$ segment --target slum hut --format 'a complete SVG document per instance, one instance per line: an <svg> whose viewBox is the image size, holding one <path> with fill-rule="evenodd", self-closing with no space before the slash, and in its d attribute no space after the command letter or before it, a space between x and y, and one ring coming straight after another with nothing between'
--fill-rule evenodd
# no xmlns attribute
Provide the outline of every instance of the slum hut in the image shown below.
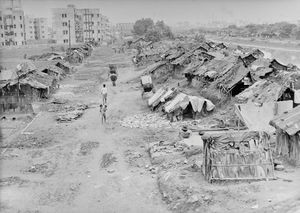
<svg viewBox="0 0 300 213"><path fill-rule="evenodd" d="M251 74L254 80L257 81L261 79L267 78L268 76L272 74L274 70L271 68L270 67L270 60L268 59L263 58L259 58L256 60L249 66L251 70Z"/></svg>
<svg viewBox="0 0 300 213"><path fill-rule="evenodd" d="M265 132L253 131L228 131L224 132L206 132L201 136L204 143L203 150L204 153L202 171L205 177L208 182L218 181L243 180L264 180L275 179L274 168L272 156L272 152L270 146L270 135Z"/></svg>
<svg viewBox="0 0 300 213"><path fill-rule="evenodd" d="M260 50L258 49L256 49L251 52L251 53L254 57L258 59L259 58L263 58L265 54Z"/></svg>
<svg viewBox="0 0 300 213"><path fill-rule="evenodd" d="M288 86L267 80L261 80L256 82L241 93L236 96L238 102L242 103L253 102L261 104L261 103L281 101L293 100L294 95L292 91Z"/></svg>
<svg viewBox="0 0 300 213"><path fill-rule="evenodd" d="M195 62L194 62L188 65L186 69L185 69L183 73L187 80L189 84L191 84L193 80L193 79L195 76L194 74L203 63L202 61L197 61ZM195 86L194 84L193 86Z"/></svg>
<svg viewBox="0 0 300 213"><path fill-rule="evenodd" d="M76 63L74 64L82 63L84 58L84 55L80 52L78 50L74 50L72 51L68 54L66 58L69 63Z"/></svg>
<svg viewBox="0 0 300 213"><path fill-rule="evenodd" d="M220 50L228 48L227 47L224 43L220 43L216 45L215 48L216 50Z"/></svg>
<svg viewBox="0 0 300 213"><path fill-rule="evenodd" d="M244 62L247 67L251 65L256 59L257 61L257 58L251 53L246 56L242 58Z"/></svg>
<svg viewBox="0 0 300 213"><path fill-rule="evenodd" d="M175 88L165 88L163 93L162 91L162 95L156 96L151 100L149 107L150 107L152 111L158 111L162 110L163 105L167 103L169 101L173 99L178 93L177 89Z"/></svg>
<svg viewBox="0 0 300 213"><path fill-rule="evenodd" d="M190 51L185 53L175 60L170 63L172 64L174 73L178 75L179 74L180 74L184 67L186 65L192 62L193 60L190 58L194 57L194 52L197 50L201 50L207 52L207 50L201 46L199 44L199 46L195 48Z"/></svg>
<svg viewBox="0 0 300 213"><path fill-rule="evenodd" d="M275 59L273 59L270 63L270 67L272 68L276 71L283 70L287 70L288 68L288 67L280 63Z"/></svg>
<svg viewBox="0 0 300 213"><path fill-rule="evenodd" d="M235 110L236 114L243 123L247 126L249 130L261 131L265 131L269 133L273 133L275 132L275 128L270 125L269 126L270 119L271 120L275 117L282 114L288 110L293 108L293 103L292 99L287 101L280 101L266 102L259 104L251 102L242 104L235 104Z"/></svg>
<svg viewBox="0 0 300 213"><path fill-rule="evenodd" d="M300 164L300 106L297 106L297 107L290 110L283 114L276 117L270 121L270 125L271 125L276 128L276 153L282 156L285 157L293 163L296 164Z"/></svg>
<svg viewBox="0 0 300 213"><path fill-rule="evenodd" d="M202 66L198 67L198 70L194 73L195 77L194 80L200 82L204 79L205 76L208 76L208 79L206 80L213 80L224 73L226 73L233 67L236 62L236 58L232 57L226 57L226 58L219 60L221 59L213 59L210 61L205 62ZM210 74L208 75L205 74L208 72L210 72Z"/></svg>
<svg viewBox="0 0 300 213"><path fill-rule="evenodd" d="M159 61L147 67L144 72L146 74L150 74L153 78L154 79L166 80L169 76L170 75L172 74L172 69L171 71L170 66L167 62L161 61Z"/></svg>
<svg viewBox="0 0 300 213"><path fill-rule="evenodd" d="M62 69L64 72L65 73L67 74L71 72L72 68L72 67L68 62L64 61L55 61L54 65Z"/></svg>
<svg viewBox="0 0 300 213"><path fill-rule="evenodd" d="M226 73L226 74L217 79L214 83L222 92L226 94L230 94L231 96L235 96L240 93L254 83L250 73L250 69L246 68L243 64L239 63L235 65Z"/></svg>
<svg viewBox="0 0 300 213"><path fill-rule="evenodd" d="M163 112L165 112L166 113L168 118L173 122L174 121L179 121L184 119L185 118L190 118L195 119L201 115L204 116L209 112L211 112L215 107L215 105L209 100L202 97L190 96L183 93L178 93L174 98L165 104L162 108Z"/></svg>
<svg viewBox="0 0 300 213"><path fill-rule="evenodd" d="M60 68L54 65L50 65L48 66L43 68L38 71L40 71L49 75L53 77L57 80L62 80L65 76L65 75L64 71Z"/></svg>

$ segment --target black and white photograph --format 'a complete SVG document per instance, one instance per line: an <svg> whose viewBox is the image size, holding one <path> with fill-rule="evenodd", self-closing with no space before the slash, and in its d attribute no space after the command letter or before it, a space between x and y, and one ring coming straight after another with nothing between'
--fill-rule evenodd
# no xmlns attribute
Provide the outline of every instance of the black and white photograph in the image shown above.
<svg viewBox="0 0 300 213"><path fill-rule="evenodd" d="M27 0L0 0L0 213L7 213L300 213L300 0Z"/></svg>

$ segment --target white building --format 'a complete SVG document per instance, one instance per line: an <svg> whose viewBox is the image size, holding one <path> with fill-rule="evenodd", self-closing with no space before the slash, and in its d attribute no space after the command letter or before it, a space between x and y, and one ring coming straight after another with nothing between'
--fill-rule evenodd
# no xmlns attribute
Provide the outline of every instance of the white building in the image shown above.
<svg viewBox="0 0 300 213"><path fill-rule="evenodd" d="M68 44L70 38L72 43L80 43L88 41L93 40L100 42L106 40L109 36L109 23L108 18L100 14L100 9L76 9L74 5L68 5L68 8L59 8L53 9L53 29L55 33L55 39L58 44Z"/></svg>

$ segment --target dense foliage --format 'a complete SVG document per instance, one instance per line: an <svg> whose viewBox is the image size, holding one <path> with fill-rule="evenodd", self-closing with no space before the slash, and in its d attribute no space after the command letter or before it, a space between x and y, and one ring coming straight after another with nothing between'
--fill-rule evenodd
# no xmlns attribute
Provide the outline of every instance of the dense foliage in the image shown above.
<svg viewBox="0 0 300 213"><path fill-rule="evenodd" d="M150 18L142 18L144 19L137 20L134 25L133 29L133 33L138 36L145 36L145 39L149 41L153 41L154 42L159 41L164 38L173 38L173 34L169 26L168 26L162 21L157 21L155 24L154 21Z"/></svg>

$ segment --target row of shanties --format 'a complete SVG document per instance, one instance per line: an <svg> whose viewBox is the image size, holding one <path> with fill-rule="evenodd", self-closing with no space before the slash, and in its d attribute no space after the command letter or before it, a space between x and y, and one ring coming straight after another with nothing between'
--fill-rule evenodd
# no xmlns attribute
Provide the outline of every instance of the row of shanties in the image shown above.
<svg viewBox="0 0 300 213"><path fill-rule="evenodd" d="M84 58L89 56L94 46L92 43L88 43L81 46L81 47L69 49L66 54L52 53L47 53L29 57L31 59L19 64L15 70L1 70L0 75L0 112L19 111L26 111L30 112L32 110L31 105L32 101L37 101L49 98L51 93L53 93L55 89L59 87L59 81L71 73L74 68L71 64L76 64L82 62Z"/></svg>
<svg viewBox="0 0 300 213"><path fill-rule="evenodd" d="M217 106L225 100L232 100L235 104L236 113L240 119L250 131L263 131L271 133L277 132L277 142L276 146L279 154L287 155L293 159L299 161L300 157L299 122L299 114L296 106L300 105L300 71L297 66L290 64L286 65L275 59L266 58L262 50L256 49L244 48L240 46L232 46L229 44L210 42L201 42L201 43L181 41L166 45L167 49L164 53L154 43L151 50L145 48L135 57L138 59L135 64L148 65L144 72L151 75L155 82L162 83L171 78L177 79L184 76L189 87L198 90L202 97L197 97L207 104L210 99ZM187 94L182 94L175 89L161 89L150 99L148 104L154 109L160 109L168 114L171 120L181 120L183 115L187 115L188 109L192 109L189 117L197 118L194 108ZM165 107L165 95L169 103L173 101L172 107ZM278 120L278 116L284 116L283 120ZM289 131L291 126L294 131ZM202 111L205 112L205 106ZM277 124L281 122L285 124ZM152 99L155 99L152 104Z"/></svg>

